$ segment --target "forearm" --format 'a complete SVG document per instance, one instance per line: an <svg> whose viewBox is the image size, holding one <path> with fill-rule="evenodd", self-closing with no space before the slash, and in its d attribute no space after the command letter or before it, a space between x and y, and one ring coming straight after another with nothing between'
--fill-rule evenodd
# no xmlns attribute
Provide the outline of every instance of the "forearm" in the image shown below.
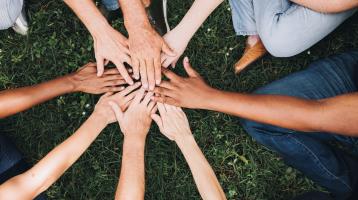
<svg viewBox="0 0 358 200"><path fill-rule="evenodd" d="M262 123L269 124L295 130L309 132L325 132L338 133L346 135L357 135L358 131L358 112L357 108L358 104L358 97L357 93L350 95L345 95L333 98L320 100L306 100L288 96L268 95L250 95L220 91L216 91L212 98L204 103L202 108L226 113L244 118Z"/></svg>
<svg viewBox="0 0 358 200"><path fill-rule="evenodd" d="M115 197L116 200L135 200L144 199L145 183L144 155L145 143L145 138L134 139L125 137L123 145L123 151L121 171L118 185Z"/></svg>
<svg viewBox="0 0 358 200"><path fill-rule="evenodd" d="M192 136L186 136L176 140L176 141L184 156L190 168L201 197L205 200L211 199L215 200L219 200L226 199L225 195L217 179L215 174L210 165L203 154Z"/></svg>
<svg viewBox="0 0 358 200"><path fill-rule="evenodd" d="M143 6L142 0L119 0L120 6L121 7L124 19L124 23L126 28L129 33L131 36L131 32L144 28L148 28L152 27L147 16L144 5Z"/></svg>
<svg viewBox="0 0 358 200"><path fill-rule="evenodd" d="M9 116L27 109L33 106L53 98L60 95L72 92L75 90L75 86L73 82L69 80L69 76L65 76L47 82L32 86L15 89L5 90L0 93L0 118L3 118Z"/></svg>
<svg viewBox="0 0 358 200"><path fill-rule="evenodd" d="M318 12L334 13L341 12L354 8L357 8L358 6L358 1L354 0L328 0L330 1L324 0L318 0L314 1L308 0L290 0L295 3L306 7Z"/></svg>
<svg viewBox="0 0 358 200"><path fill-rule="evenodd" d="M92 114L86 122L72 135L66 140L51 151L33 167L26 172L9 180L0 187L0 197L5 197L6 193L12 199L33 199L39 194L44 191L56 181L85 151L105 127L107 123L102 117Z"/></svg>
<svg viewBox="0 0 358 200"><path fill-rule="evenodd" d="M91 33L92 37L98 37L103 33L101 32L105 32L107 28L110 28L110 26L103 15L100 12L94 3L93 0L64 0L64 1L75 13L80 19L89 31Z"/></svg>
<svg viewBox="0 0 358 200"><path fill-rule="evenodd" d="M184 40L186 41L190 41L190 40L194 35L199 28L204 22L207 18L223 1L224 0L195 0L195 1L189 10L178 25L172 30L181 33L178 35L182 35Z"/></svg>

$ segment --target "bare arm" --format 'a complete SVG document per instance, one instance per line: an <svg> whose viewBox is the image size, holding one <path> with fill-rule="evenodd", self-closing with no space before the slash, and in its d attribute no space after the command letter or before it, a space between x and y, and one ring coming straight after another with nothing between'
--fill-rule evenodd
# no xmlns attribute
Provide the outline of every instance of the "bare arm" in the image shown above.
<svg viewBox="0 0 358 200"><path fill-rule="evenodd" d="M129 54L127 38L126 38L120 33L109 25L104 16L100 12L92 0L63 0L76 14L81 20L87 28L91 34L93 38L94 42L94 48L97 65L98 72L98 76L102 76L104 71L104 66L106 61L110 61L114 63L121 74L128 84L133 84L133 80L129 75L123 63L127 63L131 65Z"/></svg>
<svg viewBox="0 0 358 200"><path fill-rule="evenodd" d="M13 199L15 200L32 199L52 185L84 152L106 126L106 125L115 121L115 117L109 105L110 101L116 102L122 109L126 109L128 103L133 99L134 95L127 95L139 86L138 84L128 87L122 91L113 95L111 93L107 93L101 97L95 108L95 110L92 114L80 128L76 132L50 152L33 167L24 173L10 179L0 186L0 199Z"/></svg>
<svg viewBox="0 0 358 200"><path fill-rule="evenodd" d="M144 199L145 185L145 174L144 159L145 141L150 127L151 121L150 114L156 111L154 107L155 103L150 100L154 93L148 92L145 96L145 89L141 88L137 93L127 110L123 113L117 104L111 103L112 108L115 114L123 134L124 134L123 155L120 177L115 197L116 200L140 200Z"/></svg>
<svg viewBox="0 0 358 200"><path fill-rule="evenodd" d="M119 0L123 14L124 18L124 23L129 35L129 47L134 75L136 79L140 79L144 87L152 91L156 85L160 84L161 80L161 51L169 55L174 56L174 52L170 49L164 40L152 27L147 16L144 6L141 0Z"/></svg>
<svg viewBox="0 0 358 200"><path fill-rule="evenodd" d="M179 58L185 50L189 42L196 32L208 17L224 0L195 0L195 1L189 10L185 15L179 24L172 30L164 36L165 40L172 49L176 52L176 56L163 55L162 62L162 67L168 67L171 63L174 67Z"/></svg>
<svg viewBox="0 0 358 200"><path fill-rule="evenodd" d="M125 138L123 145L123 153L121 170L120 177L116 193L115 200L135 200L144 199L145 183L144 155L145 143L145 139L141 138L137 139L133 138Z"/></svg>
<svg viewBox="0 0 358 200"><path fill-rule="evenodd" d="M157 124L161 132L169 139L175 141L182 152L190 168L201 197L205 200L222 200L226 199L225 194L219 183L213 170L198 146L191 132L187 118L184 112L179 108L174 106L158 103L158 107L160 115L154 114L152 116L153 119Z"/></svg>
<svg viewBox="0 0 358 200"><path fill-rule="evenodd" d="M358 6L358 1L356 0L317 0L313 1L309 0L290 0L295 3L306 7L318 12L332 13L336 13L345 11L353 8L357 8Z"/></svg>
<svg viewBox="0 0 358 200"><path fill-rule="evenodd" d="M301 131L314 132L327 132L353 136L358 136L358 93L353 93L326 99L318 100L306 100L288 96L268 95L252 95L220 91L209 87L200 76L190 65L188 60L184 58L184 66L190 78L184 78L180 77L168 70L164 72L171 82L163 82L160 87L155 90L156 93L163 95L162 97L155 97L157 101L184 107L204 109L212 110L230 114L262 123L271 124L277 126Z"/></svg>
<svg viewBox="0 0 358 200"><path fill-rule="evenodd" d="M202 108L226 113L252 120L277 126L301 131L312 132L325 132L338 133L353 136L358 136L358 93L353 93L326 99L318 100L306 100L287 96L269 95L248 95L236 93L217 91L213 97L210 102L206 102Z"/></svg>
<svg viewBox="0 0 358 200"><path fill-rule="evenodd" d="M60 95L73 92L81 91L96 94L112 91L117 91L121 89L118 85L126 84L121 76L115 70L107 70L102 78L98 78L96 75L95 64L89 63L77 71L71 74L46 82L36 85L21 88L6 90L0 92L0 119L22 111Z"/></svg>

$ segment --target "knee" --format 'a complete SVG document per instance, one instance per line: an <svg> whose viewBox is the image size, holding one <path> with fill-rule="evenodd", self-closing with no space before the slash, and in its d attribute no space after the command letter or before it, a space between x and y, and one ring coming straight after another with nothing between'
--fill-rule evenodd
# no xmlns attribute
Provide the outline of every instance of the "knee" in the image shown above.
<svg viewBox="0 0 358 200"><path fill-rule="evenodd" d="M266 31L262 31L259 35L266 49L272 56L277 57L291 57L296 55L300 53L304 50L299 42L299 41L294 40L290 37L288 32L283 30L276 30L272 32L268 30Z"/></svg>

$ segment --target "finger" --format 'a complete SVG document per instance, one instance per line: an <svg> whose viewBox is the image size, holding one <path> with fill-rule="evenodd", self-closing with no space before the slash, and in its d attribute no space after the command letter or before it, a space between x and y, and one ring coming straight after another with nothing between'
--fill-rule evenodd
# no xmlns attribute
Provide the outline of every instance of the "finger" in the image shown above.
<svg viewBox="0 0 358 200"><path fill-rule="evenodd" d="M104 67L103 58L99 56L96 56L97 68L97 75L98 77L102 76L102 75L104 71Z"/></svg>
<svg viewBox="0 0 358 200"><path fill-rule="evenodd" d="M111 81L107 81L102 84L106 87L111 86L115 86L122 85L126 84L125 80L109 80Z"/></svg>
<svg viewBox="0 0 358 200"><path fill-rule="evenodd" d="M153 92L148 92L145 96L142 102L144 105L148 105L148 104L151 100L152 95L153 97Z"/></svg>
<svg viewBox="0 0 358 200"><path fill-rule="evenodd" d="M156 58L155 60L154 58L154 62L155 78L155 84L158 85L161 83L161 66L160 59Z"/></svg>
<svg viewBox="0 0 358 200"><path fill-rule="evenodd" d="M157 105L159 112L162 117L166 116L166 110L163 103L157 103Z"/></svg>
<svg viewBox="0 0 358 200"><path fill-rule="evenodd" d="M147 107L148 110L151 114L152 112L152 110L156 104L154 101L153 101L149 102L149 103Z"/></svg>
<svg viewBox="0 0 358 200"><path fill-rule="evenodd" d="M156 124L158 125L160 132L164 133L163 132L163 123L161 117L157 114L152 114L151 117Z"/></svg>
<svg viewBox="0 0 358 200"><path fill-rule="evenodd" d="M167 55L162 53L161 56L161 62L162 64L167 60L168 56Z"/></svg>
<svg viewBox="0 0 358 200"><path fill-rule="evenodd" d="M173 72L172 71L165 68L162 68L162 71L165 76L169 79L173 81L178 81L182 78L181 77L177 75Z"/></svg>
<svg viewBox="0 0 358 200"><path fill-rule="evenodd" d="M106 59L104 61L104 66L108 65L110 61Z"/></svg>
<svg viewBox="0 0 358 200"><path fill-rule="evenodd" d="M176 58L178 59L173 60L171 64L172 68L175 68L178 60L180 58Z"/></svg>
<svg viewBox="0 0 358 200"><path fill-rule="evenodd" d="M133 104L135 105L140 103L140 102L144 96L145 92L145 89L143 88L141 88L138 92L133 100Z"/></svg>
<svg viewBox="0 0 358 200"><path fill-rule="evenodd" d="M178 88L172 83L168 81L162 81L160 85L158 86L160 87L169 89L173 90Z"/></svg>
<svg viewBox="0 0 358 200"><path fill-rule="evenodd" d="M105 94L100 97L100 101L101 100L110 96L114 93L112 92L106 92Z"/></svg>
<svg viewBox="0 0 358 200"><path fill-rule="evenodd" d="M176 100L173 98L166 96L153 96L152 99L153 101L158 102L165 104L166 104L172 105L179 106ZM158 107L159 109L159 106Z"/></svg>
<svg viewBox="0 0 358 200"><path fill-rule="evenodd" d="M163 53L167 54L168 56L172 56L172 57L176 56L176 53L168 46L166 42L163 42L163 44L162 49Z"/></svg>
<svg viewBox="0 0 358 200"><path fill-rule="evenodd" d="M172 59L168 58L162 63L162 65L164 68L168 68L168 65L169 67L172 61Z"/></svg>
<svg viewBox="0 0 358 200"><path fill-rule="evenodd" d="M155 72L154 63L154 59L147 59L146 62L146 67L148 82L149 86L149 90L152 91L154 90L155 84Z"/></svg>
<svg viewBox="0 0 358 200"><path fill-rule="evenodd" d="M152 110L151 109L151 114L155 114L157 112L158 108L157 104L155 103L153 104L155 104Z"/></svg>
<svg viewBox="0 0 358 200"><path fill-rule="evenodd" d="M125 89L126 88L122 86L120 87L115 87L107 86L109 87L104 87L102 90L102 92L113 92L111 93L115 92L119 92Z"/></svg>
<svg viewBox="0 0 358 200"><path fill-rule="evenodd" d="M156 94L159 94L165 96L172 97L172 98L176 97L176 96L173 90L165 88L160 87L156 87L154 90L155 95Z"/></svg>
<svg viewBox="0 0 358 200"><path fill-rule="evenodd" d="M183 60L183 65L185 70L190 77L200 77L199 73L198 73L192 68L188 57L185 57Z"/></svg>
<svg viewBox="0 0 358 200"><path fill-rule="evenodd" d="M133 85L133 83L134 83L132 79L129 75L128 72L123 64L123 63L115 61L115 63L114 63L116 66L118 70L122 76L126 81L129 85Z"/></svg>
<svg viewBox="0 0 358 200"><path fill-rule="evenodd" d="M120 74L118 70L119 69L113 68L112 69L108 69L104 71L104 75L111 75Z"/></svg>
<svg viewBox="0 0 358 200"><path fill-rule="evenodd" d="M141 86L141 82L136 82L136 83L132 85L125 88L125 90L123 90L120 94L120 95L125 96L130 93L134 90L140 87Z"/></svg>
<svg viewBox="0 0 358 200"><path fill-rule="evenodd" d="M115 69L117 72L117 74L111 75L106 75L101 78L102 81L106 81L119 80L123 80L125 83L124 79L119 73L117 69Z"/></svg>
<svg viewBox="0 0 358 200"><path fill-rule="evenodd" d="M142 84L145 89L148 89L148 85L147 74L145 62L144 60L140 60L140 75Z"/></svg>
<svg viewBox="0 0 358 200"><path fill-rule="evenodd" d="M140 63L138 59L132 58L132 65L134 78L137 80L139 80L140 76L139 78L140 72Z"/></svg>
<svg viewBox="0 0 358 200"><path fill-rule="evenodd" d="M123 104L125 104L129 102L134 99L137 93L135 92L133 92L129 94L123 98Z"/></svg>
<svg viewBox="0 0 358 200"><path fill-rule="evenodd" d="M111 107L113 111L115 114L117 121L121 121L123 117L123 113L119 106L115 103L115 102L111 101L107 103L111 106Z"/></svg>
<svg viewBox="0 0 358 200"><path fill-rule="evenodd" d="M131 59L128 55L124 55L123 59L122 57L123 61L124 63L125 61L128 65L132 66L132 62Z"/></svg>

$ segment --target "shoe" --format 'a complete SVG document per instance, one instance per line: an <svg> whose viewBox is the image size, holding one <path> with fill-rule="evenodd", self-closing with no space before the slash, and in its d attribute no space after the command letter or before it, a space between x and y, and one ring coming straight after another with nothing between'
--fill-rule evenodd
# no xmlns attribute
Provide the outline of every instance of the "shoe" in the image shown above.
<svg viewBox="0 0 358 200"><path fill-rule="evenodd" d="M236 62L234 66L235 74L238 74L249 65L258 59L264 56L267 52L267 51L263 44L261 40L260 40L252 46L248 44L246 44L246 45L243 56L241 57L239 61Z"/></svg>
<svg viewBox="0 0 358 200"><path fill-rule="evenodd" d="M99 9L102 14L110 24L115 20L123 17L123 14L120 8L119 8L115 10L109 10L102 4L100 4L99 7Z"/></svg>
<svg viewBox="0 0 358 200"><path fill-rule="evenodd" d="M27 35L28 33L29 28L27 20L25 6L24 6L19 16L16 20L14 26L13 24L12 28L16 33L23 35Z"/></svg>
<svg viewBox="0 0 358 200"><path fill-rule="evenodd" d="M146 9L149 20L155 30L162 36L166 34L166 33L170 31L170 29L167 18L167 0L152 0L150 4Z"/></svg>

